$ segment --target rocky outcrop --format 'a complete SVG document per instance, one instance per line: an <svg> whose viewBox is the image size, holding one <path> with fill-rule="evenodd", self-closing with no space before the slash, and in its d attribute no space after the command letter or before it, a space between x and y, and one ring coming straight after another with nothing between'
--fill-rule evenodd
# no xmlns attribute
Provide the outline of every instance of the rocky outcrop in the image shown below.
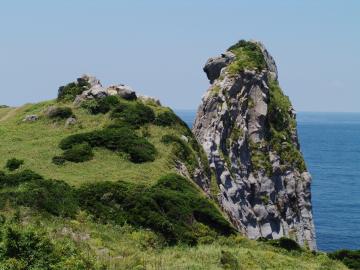
<svg viewBox="0 0 360 270"><path fill-rule="evenodd" d="M228 65L231 62L235 59L235 55L231 52L229 51L224 53L217 57L209 58L203 69L211 83L220 76L221 69Z"/></svg>
<svg viewBox="0 0 360 270"><path fill-rule="evenodd" d="M40 119L39 118L37 115L26 115L24 119L23 118L23 122L34 122Z"/></svg>
<svg viewBox="0 0 360 270"><path fill-rule="evenodd" d="M288 98L284 95L277 81L278 76L275 61L261 43L250 41L240 41L219 57L211 58L203 68L212 84L204 96L195 121L193 132L206 153L211 167L214 171L220 192L218 196L220 204L238 230L252 239L262 238L275 239L285 236L295 239L298 243L311 249L316 249L315 233L312 215L311 194L310 188L311 178L307 171L299 147L296 128L295 113Z"/></svg>
<svg viewBox="0 0 360 270"><path fill-rule="evenodd" d="M81 94L76 96L74 103L79 105L82 101L92 99L100 99L109 96L114 96L116 95L127 100L136 100L137 98L136 92L129 86L123 84L113 85L107 87L103 87L100 81L93 76L88 75L84 75L77 79L77 85L86 85L88 89L83 91Z"/></svg>

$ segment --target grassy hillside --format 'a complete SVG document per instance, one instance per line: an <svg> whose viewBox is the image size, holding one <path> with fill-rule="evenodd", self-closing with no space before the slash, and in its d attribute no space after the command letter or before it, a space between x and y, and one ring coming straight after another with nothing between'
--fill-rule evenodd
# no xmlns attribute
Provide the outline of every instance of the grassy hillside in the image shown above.
<svg viewBox="0 0 360 270"><path fill-rule="evenodd" d="M195 246L178 245L174 246L166 246L163 239L149 230L137 229L128 225L121 226L107 225L92 222L90 217L83 212L79 212L77 216L72 220L41 215L26 208L21 208L19 212L6 212L8 219L21 231L34 231L38 234L44 233L45 237L51 238L56 251L62 255L64 259L53 269L134 269L165 270L172 269L177 270L194 269L198 270L245 269L287 269L310 269L328 270L335 269L348 269L339 262L331 260L324 253L315 255L308 251L288 251L284 249L274 247L265 243L249 240L241 236L225 237L219 238L208 243L201 243ZM0 268L4 269L26 269L24 268ZM39 231L39 227L44 228Z"/></svg>
<svg viewBox="0 0 360 270"><path fill-rule="evenodd" d="M28 104L18 108L0 108L0 156L3 165L6 160L14 157L25 160L24 168L28 168L33 170L47 178L62 179L73 185L78 185L85 182L104 181L105 179L110 181L121 180L145 184L152 184L162 175L174 170L171 161L171 147L159 142L164 134L186 134L184 129L180 127L161 127L151 124L147 126L146 131L149 135L149 141L156 145L157 151L156 161L149 163L135 164L122 157L118 154L102 148L95 149L95 153L94 159L83 163L67 163L63 166L58 166L52 163L52 158L57 155L61 155L62 151L58 146L61 140L70 135L99 129L111 123L108 114L101 114L95 115L89 114L84 108L75 108L71 102L61 105L71 107L76 116L78 123L70 127L65 128L65 120L53 120L49 119L44 115L44 111L49 107L57 103L55 101L51 101L35 104ZM39 120L31 123L23 122L24 116L33 114L37 114L40 118Z"/></svg>
<svg viewBox="0 0 360 270"><path fill-rule="evenodd" d="M204 159L202 152L186 125L173 114L171 110L152 103L114 98L105 101L92 101L82 106L74 106L68 94L65 100L56 100L14 108L0 108L0 168L0 214L0 269L24 270L33 269L243 269L347 269L342 263L332 260L326 254L300 249L294 241L286 240L261 242L249 240L239 235L228 222L212 199L207 197L192 181L176 174L175 160L183 161L190 173L195 169L199 161ZM77 84L72 84L66 88L67 94L79 91ZM32 122L22 121L28 115L37 115L40 119ZM77 120L74 125L65 125L70 115Z"/></svg>

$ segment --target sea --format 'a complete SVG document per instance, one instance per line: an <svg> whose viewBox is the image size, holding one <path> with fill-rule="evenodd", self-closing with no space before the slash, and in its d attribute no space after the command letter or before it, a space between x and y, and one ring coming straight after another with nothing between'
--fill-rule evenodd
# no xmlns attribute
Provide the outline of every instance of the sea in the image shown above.
<svg viewBox="0 0 360 270"><path fill-rule="evenodd" d="M308 169L311 174L313 179L312 186L312 194L313 212L317 241L318 249L324 251L332 251L340 249L360 249L360 113L323 113L299 112L297 115L298 133L302 152L304 156ZM196 114L196 110L177 110L176 112L191 128Z"/></svg>

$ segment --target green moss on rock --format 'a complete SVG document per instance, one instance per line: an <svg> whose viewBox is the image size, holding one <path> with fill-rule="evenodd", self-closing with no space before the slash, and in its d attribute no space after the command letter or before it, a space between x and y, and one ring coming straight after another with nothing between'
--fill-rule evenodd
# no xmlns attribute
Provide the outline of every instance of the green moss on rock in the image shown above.
<svg viewBox="0 0 360 270"><path fill-rule="evenodd" d="M270 99L268 107L268 121L270 129L268 141L271 149L277 153L280 157L280 161L284 168L293 167L297 168L301 173L307 169L301 153L292 140L293 133L296 133L296 121L292 114L292 106L288 97L284 95L277 81L271 79L269 82Z"/></svg>
<svg viewBox="0 0 360 270"><path fill-rule="evenodd" d="M228 67L228 71L230 75L235 75L245 70L245 69L252 70L262 70L266 68L266 63L262 51L256 43L243 40L240 40L239 42L229 48L228 50L235 54L235 60Z"/></svg>

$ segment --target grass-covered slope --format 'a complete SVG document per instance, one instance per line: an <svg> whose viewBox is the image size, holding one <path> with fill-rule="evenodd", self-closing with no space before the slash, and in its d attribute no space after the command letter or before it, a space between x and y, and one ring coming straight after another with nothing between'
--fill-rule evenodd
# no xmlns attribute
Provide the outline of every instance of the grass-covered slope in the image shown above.
<svg viewBox="0 0 360 270"><path fill-rule="evenodd" d="M6 222L0 225L1 234L0 269L52 269L56 270L69 269L81 270L98 269L123 269L172 270L190 269L203 270L240 269L244 270L253 269L291 269L317 270L348 269L339 262L331 259L325 254L313 254L307 251L289 251L262 242L252 241L240 236L222 237L212 240L205 241L195 246L178 245L174 246L166 245L163 238L149 230L137 229L128 225L118 226L93 222L90 216L83 212L79 212L75 218L69 219L41 215L28 208L21 208L17 211L6 211ZM30 254L32 261L28 260Z"/></svg>
<svg viewBox="0 0 360 270"><path fill-rule="evenodd" d="M76 125L65 127L65 119L53 119L46 116L44 111L51 106L58 105L55 100L36 104L28 104L18 108L0 108L0 156L3 164L9 159L16 157L25 161L24 168L28 168L33 170L47 178L62 179L71 184L77 185L84 183L107 180L111 181L120 180L148 185L153 184L160 176L173 171L172 148L161 142L163 135L172 134L179 136L189 134L184 126L165 126L150 124L141 127L135 131L140 137L145 135L148 141L156 147L156 156L153 162L135 163L128 159L123 153L109 150L104 147L97 147L93 148L94 159L82 163L68 162L61 166L56 165L52 161L55 156L61 156L64 152L58 145L69 136L98 131L114 123L109 114L92 114L82 107L74 107L71 102L60 105L71 108L77 120ZM39 115L39 120L34 122L23 122L24 116L34 114ZM154 111L169 111L165 108L156 107Z"/></svg>
<svg viewBox="0 0 360 270"><path fill-rule="evenodd" d="M214 201L189 179L178 175L175 165L182 161L190 175L202 163L204 170L209 171L203 152L186 125L168 108L149 102L112 97L96 100L88 100L75 106L73 102L74 96L90 86L75 84L63 87L58 100L26 105L16 108L0 107L0 269L18 270L107 269L346 269L342 264L331 259L324 254L314 254L301 248L292 240L259 242L248 240L238 234L226 219ZM37 115L38 121L22 121L29 115Z"/></svg>

